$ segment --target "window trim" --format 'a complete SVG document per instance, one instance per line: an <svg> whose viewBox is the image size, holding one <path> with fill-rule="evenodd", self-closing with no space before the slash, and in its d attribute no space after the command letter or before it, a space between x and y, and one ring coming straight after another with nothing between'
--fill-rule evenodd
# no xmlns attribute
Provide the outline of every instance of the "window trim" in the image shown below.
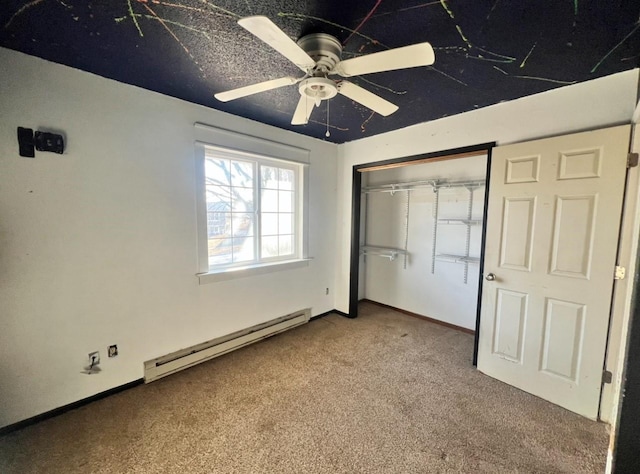
<svg viewBox="0 0 640 474"><path fill-rule="evenodd" d="M290 146L196 123L195 158L195 170L198 271L197 275L201 284L230 279L307 266L310 259L308 255L308 232L309 214L308 210L309 176L308 168L309 150ZM211 147L221 158L256 160L287 168L298 168L298 187L296 208L299 215L296 219L296 242L297 256L287 260L278 259L247 263L243 262L217 268L209 268L208 247L205 172L205 147ZM275 151L280 156L273 156ZM228 146L231 141L234 146Z"/></svg>

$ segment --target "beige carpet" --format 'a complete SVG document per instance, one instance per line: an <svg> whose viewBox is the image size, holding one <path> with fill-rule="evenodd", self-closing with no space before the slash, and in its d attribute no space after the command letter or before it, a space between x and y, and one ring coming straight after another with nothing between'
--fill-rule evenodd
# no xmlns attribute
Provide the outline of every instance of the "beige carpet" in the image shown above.
<svg viewBox="0 0 640 474"><path fill-rule="evenodd" d="M0 472L5 473L173 473L277 473L546 472L603 472L608 439L605 425L588 420L480 374L471 365L473 336L369 304L363 304L360 318L353 321L333 314L294 330L158 381L123 392L0 438Z"/></svg>

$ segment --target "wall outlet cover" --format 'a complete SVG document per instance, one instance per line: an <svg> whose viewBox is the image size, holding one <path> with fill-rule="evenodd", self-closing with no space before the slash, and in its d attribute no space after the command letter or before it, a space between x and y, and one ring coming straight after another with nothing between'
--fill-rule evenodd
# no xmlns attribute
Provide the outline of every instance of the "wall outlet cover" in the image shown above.
<svg viewBox="0 0 640 474"><path fill-rule="evenodd" d="M108 346L108 357L114 357L118 355L118 349L116 344Z"/></svg>

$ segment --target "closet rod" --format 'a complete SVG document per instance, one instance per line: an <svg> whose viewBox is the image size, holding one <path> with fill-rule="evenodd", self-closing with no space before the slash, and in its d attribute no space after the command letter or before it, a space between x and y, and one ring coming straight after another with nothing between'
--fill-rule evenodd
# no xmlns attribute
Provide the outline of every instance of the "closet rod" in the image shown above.
<svg viewBox="0 0 640 474"><path fill-rule="evenodd" d="M429 187L436 189L442 188L465 187L481 187L485 185L485 180L481 179L474 180L459 181L437 180L431 180L391 183L366 187L362 189L362 193L384 192L392 194L396 192L406 191L410 191L414 189Z"/></svg>

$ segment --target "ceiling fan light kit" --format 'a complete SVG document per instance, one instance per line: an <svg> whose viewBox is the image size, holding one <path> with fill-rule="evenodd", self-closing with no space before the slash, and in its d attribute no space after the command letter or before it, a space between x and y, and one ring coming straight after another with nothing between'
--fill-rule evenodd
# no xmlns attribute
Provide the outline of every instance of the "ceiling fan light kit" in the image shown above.
<svg viewBox="0 0 640 474"><path fill-rule="evenodd" d="M306 125L314 107L319 107L322 101L331 99L339 93L385 117L393 113L399 108L385 99L353 83L343 80L333 80L327 76L334 75L347 77L401 69L432 65L436 59L430 43L420 43L341 61L342 45L335 37L322 33L316 33L304 36L295 42L266 16L253 16L240 19L238 24L288 59L306 74L301 78L285 77L243 87L215 94L216 99L224 102L298 83L300 98L291 122L292 125Z"/></svg>
<svg viewBox="0 0 640 474"><path fill-rule="evenodd" d="M323 77L311 77L300 82L299 91L301 95L306 96L315 100L315 105L319 107L321 100L327 100L338 94L338 88L333 80Z"/></svg>

